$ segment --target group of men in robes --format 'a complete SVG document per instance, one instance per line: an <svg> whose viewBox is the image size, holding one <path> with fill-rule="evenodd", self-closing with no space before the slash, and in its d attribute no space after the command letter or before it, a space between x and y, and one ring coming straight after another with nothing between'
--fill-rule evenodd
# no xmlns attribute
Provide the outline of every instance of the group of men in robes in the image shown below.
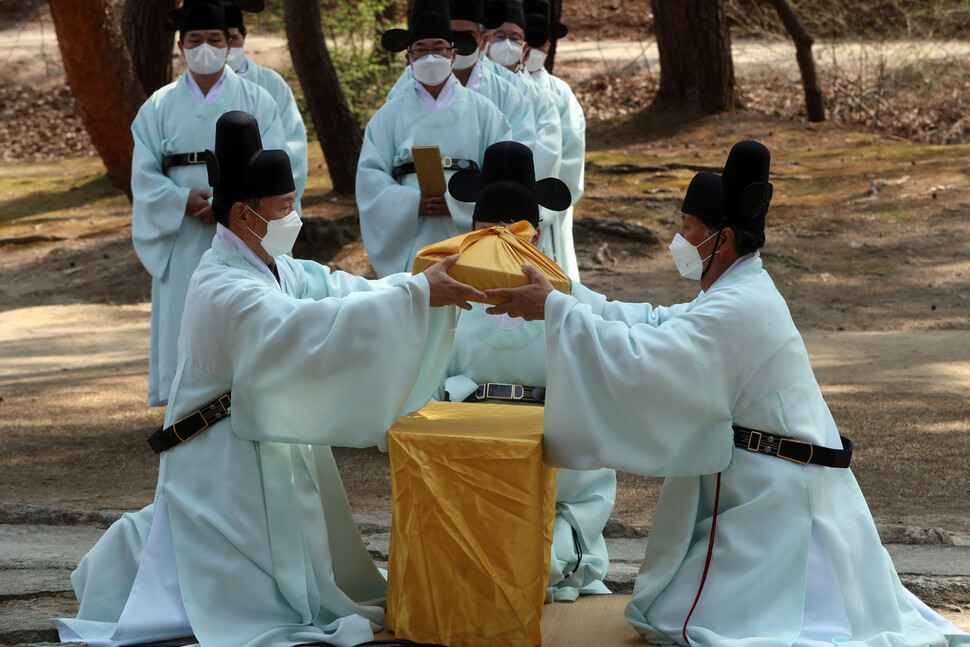
<svg viewBox="0 0 970 647"><path fill-rule="evenodd" d="M301 225L297 205L305 180L272 96L225 67L231 51L225 5L214 0L187 0L177 16L189 71L152 97L136 118L135 170L144 175L133 232L140 259L153 266L153 349L157 283L163 314L181 288L180 330L165 425L150 441L161 461L154 502L114 524L71 575L81 605L77 618L56 620L63 640L83 640L92 646L136 644L193 635L204 645L362 644L382 626L386 583L362 544L329 447L386 447L386 429L433 397L471 402L489 401L488 384L529 385L531 404L544 404L546 461L561 468L548 598L559 601L607 591L602 582L609 561L601 533L615 498L615 469L667 477L627 618L646 639L659 644L768 644L963 645L970 639L902 588L850 470L851 443L840 437L811 371L804 345L759 257L771 192L768 149L752 141L733 148L721 176L699 173L688 188L671 254L682 275L701 282L696 300L669 307L611 302L573 280L570 295L555 292L541 275L525 266L532 283L520 289L480 291L447 276L453 256L414 276L405 265L372 282L289 255ZM414 214L410 224L397 224L406 256L416 253L414 236L528 221L542 234L562 222L544 215L563 212L564 178L540 173L537 149L509 139L511 124L451 73L456 45L463 56L476 56L442 11L414 12L409 31L385 37L385 46L408 48L414 79L372 119L361 205L362 230L366 205ZM451 181L481 172L473 203L419 198L406 151L452 117L483 127L473 134L458 128L438 145L450 161L470 161ZM503 2L491 5L497 33L477 45L511 61L519 34L518 10ZM470 136L481 150L474 160L464 145ZM487 310L468 301L503 301Z"/></svg>

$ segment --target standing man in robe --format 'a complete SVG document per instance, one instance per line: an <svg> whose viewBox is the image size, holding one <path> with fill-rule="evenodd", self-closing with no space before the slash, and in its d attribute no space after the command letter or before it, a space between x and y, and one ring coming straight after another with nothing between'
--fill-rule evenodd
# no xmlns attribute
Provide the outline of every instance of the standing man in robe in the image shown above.
<svg viewBox="0 0 970 647"><path fill-rule="evenodd" d="M812 372L807 351L783 299L762 266L760 255L770 197L768 150L759 143L746 141L733 146L722 176L699 172L690 183L682 208L682 227L670 247L676 266L685 278L700 281L701 293L692 302L668 307L613 302L574 283L573 296L557 293L531 268L532 284L519 289L486 291L490 297L510 299L488 311L545 320L549 377L544 420L544 447L549 464L585 469L607 466L644 475L666 476L643 562L625 618L652 643L710 646L846 644L919 647L970 644L970 638L903 589L849 466L851 442L841 438Z"/></svg>
<svg viewBox="0 0 970 647"><path fill-rule="evenodd" d="M300 212L300 199L304 194L308 169L308 148L306 128L292 91L281 75L274 70L257 64L245 53L245 44L248 33L242 10L236 2L225 0L224 3L228 25L230 47L227 64L237 75L265 89L273 97L276 102L286 142L286 149L293 167L297 194L297 211ZM260 9L261 4L253 9Z"/></svg>
<svg viewBox="0 0 970 647"><path fill-rule="evenodd" d="M503 68L533 105L536 123L536 145L534 149L534 159L537 177L559 177L563 155L562 124L556 104L552 97L526 75L523 65L532 44L541 45L539 40L527 41L537 36L532 32L526 33L526 18L522 4L516 0L490 0L485 8L486 32L486 55ZM578 270L573 249L563 249L560 244L561 214L542 208L539 215L544 225L538 248L558 263L571 278L578 280Z"/></svg>
<svg viewBox="0 0 970 647"><path fill-rule="evenodd" d="M204 151L213 146L216 119L227 110L243 110L257 117L264 143L276 149L286 145L275 102L265 90L243 80L225 66L229 48L227 22L222 0L188 0L168 17L179 27L179 47L189 69L174 82L156 91L141 107L131 127L133 136L132 183L133 212L132 237L137 256L152 278L151 341L149 363L149 406L166 405L176 370L178 336L188 282L203 253L209 248L215 231L215 222L210 205Z"/></svg>
<svg viewBox="0 0 970 647"><path fill-rule="evenodd" d="M545 330L542 322L486 313L484 305L477 303L460 315L451 356L442 386L436 397L441 400L543 405L547 383ZM608 572L609 558L603 531L612 511L616 494L616 473L610 468L585 471L558 469L556 510L546 602L575 600L581 595L611 593L602 581ZM536 182L531 151L517 142L501 142L486 149L482 172L462 171L453 176L450 185L454 196L475 202L473 229L512 225L525 219L537 230L535 244L539 235L539 205L556 206L556 198L568 203L568 188L555 177Z"/></svg>
<svg viewBox="0 0 970 647"><path fill-rule="evenodd" d="M439 384L453 339L456 309L484 295L446 275L456 255L415 276L404 274L373 282L288 256L301 224L294 209L295 186L285 150L259 150L258 126L249 114L230 111L219 120L215 155L208 154L210 178L220 199L214 205L218 233L192 277L180 339L179 369L163 429L148 440L162 456L154 504L113 524L71 576L80 605L77 618L56 620L62 640L82 640L103 646L140 644L194 635L206 647L253 645L279 646L319 642L346 647L373 640L373 631L383 626L386 583L371 559L357 531L329 446L386 447L386 431L402 415L423 406Z"/></svg>
<svg viewBox="0 0 970 647"><path fill-rule="evenodd" d="M549 1L545 0L525 0L526 26L529 42L543 43L529 48L523 67L530 78L553 99L560 117L562 138L562 152L559 177L568 187L572 197L572 204L550 223L554 228L555 248L562 251L558 262L567 274L576 281L580 279L573 238L573 207L583 194L584 184L586 137L586 124L583 110L568 84L548 72L544 66L552 40L558 41L568 33L568 28L560 22L551 22Z"/></svg>
<svg viewBox="0 0 970 647"><path fill-rule="evenodd" d="M448 4L445 0L418 0L413 7L409 30L393 29L383 34L382 45L390 51L406 51L416 82L407 90L381 107L367 124L356 175L356 198L360 214L361 234L370 262L379 276L410 270L419 248L470 231L472 208L448 195L427 197L421 195L413 161L412 146L438 145L447 178L461 168L478 168L485 149L492 144L512 137L509 122L491 101L463 87L451 72L456 50L461 54L471 54L476 44L465 33L452 33Z"/></svg>
<svg viewBox="0 0 970 647"><path fill-rule="evenodd" d="M463 86L484 96L494 103L510 123L512 130L512 141L517 141L532 149L536 146L535 117L532 104L517 86L514 78L508 78L501 70L505 70L482 54L486 44L485 36L483 0L449 0L449 6L452 32L466 34L476 42L477 46L471 54L456 54L452 72ZM389 100L412 88L414 82L412 69L408 65L388 94Z"/></svg>

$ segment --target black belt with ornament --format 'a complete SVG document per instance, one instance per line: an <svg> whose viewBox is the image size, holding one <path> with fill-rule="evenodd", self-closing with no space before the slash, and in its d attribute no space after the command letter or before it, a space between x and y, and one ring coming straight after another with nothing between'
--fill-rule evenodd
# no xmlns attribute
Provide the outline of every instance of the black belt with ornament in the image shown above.
<svg viewBox="0 0 970 647"><path fill-rule="evenodd" d="M444 157L442 159L442 166L444 170L479 170L479 165L473 160ZM414 162L409 162L398 165L392 169L392 178L396 180L400 177L407 174L416 173L416 168Z"/></svg>
<svg viewBox="0 0 970 647"><path fill-rule="evenodd" d="M205 151L200 152L193 152L189 153L165 155L162 160L162 167L164 173L171 167L188 165L205 164L206 160Z"/></svg>
<svg viewBox="0 0 970 647"><path fill-rule="evenodd" d="M735 446L752 452L781 458L802 464L814 464L827 467L840 468L848 468L853 449L851 440L840 435L843 449L834 449L788 438L778 436L739 426L733 425Z"/></svg>
<svg viewBox="0 0 970 647"><path fill-rule="evenodd" d="M544 404L546 387L535 387L504 383L486 383L478 385L477 391L465 398L464 402L504 401Z"/></svg>
<svg viewBox="0 0 970 647"><path fill-rule="evenodd" d="M159 454L179 444L187 441L211 425L231 415L231 393L226 393L210 403L177 421L168 427L159 429L149 437L148 442L155 454Z"/></svg>

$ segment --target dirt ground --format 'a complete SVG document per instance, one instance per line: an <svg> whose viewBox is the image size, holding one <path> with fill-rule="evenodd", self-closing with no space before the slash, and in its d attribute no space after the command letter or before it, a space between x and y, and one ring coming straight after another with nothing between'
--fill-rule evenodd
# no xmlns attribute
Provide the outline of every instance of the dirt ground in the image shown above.
<svg viewBox="0 0 970 647"><path fill-rule="evenodd" d="M698 284L679 278L665 248L678 226L678 206L694 169L722 164L731 143L746 137L764 141L773 152L775 197L769 214L765 264L788 303L809 349L819 382L842 433L855 441L853 468L878 522L970 531L970 227L970 146L924 146L831 124L816 126L745 111L690 122L647 114L589 124L586 191L575 216L637 224L654 231L662 244L649 245L577 228L576 239L584 283L614 299L665 304L694 298ZM161 422L165 412L145 406L151 286L130 245L130 206L107 179L74 122L70 122L71 141L56 158L0 162L0 500L85 509L135 509L152 501L158 463L144 440ZM311 143L311 173L304 204L308 230L296 253L363 275L371 272L357 235L354 199L328 193L325 164L317 146ZM348 493L355 511L390 511L389 465L377 450L335 450ZM22 95L25 87L63 87L56 50L46 45L38 56L23 60L15 57L35 31L23 31L0 53L7 64L0 78L0 106ZM576 39L637 39L641 30L640 4L570 3L590 11L564 17ZM7 151L57 136L58 118L44 102L11 114L3 131ZM614 515L648 529L661 481L622 473ZM28 114L45 124L25 130ZM25 85L11 87L11 73Z"/></svg>

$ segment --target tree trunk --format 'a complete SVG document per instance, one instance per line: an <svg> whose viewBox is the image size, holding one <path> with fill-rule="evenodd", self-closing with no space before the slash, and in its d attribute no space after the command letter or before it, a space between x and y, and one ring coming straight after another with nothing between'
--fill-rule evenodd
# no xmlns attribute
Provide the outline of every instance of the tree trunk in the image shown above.
<svg viewBox="0 0 970 647"><path fill-rule="evenodd" d="M735 82L729 29L722 0L651 0L654 17L654 28L658 45L661 73L660 86L654 102L660 108L676 110L686 114L709 114L733 110L736 102Z"/></svg>
<svg viewBox="0 0 970 647"><path fill-rule="evenodd" d="M807 113L809 122L821 122L826 120L822 92L817 78L812 49L814 40L803 26L786 0L767 0L775 9L796 46L796 58L800 69L805 95Z"/></svg>
<svg viewBox="0 0 970 647"><path fill-rule="evenodd" d="M120 29L120 19L111 0L49 0L51 11L66 74L76 101L78 112L93 143L113 180L131 197L131 166L133 142L129 127L146 96L135 76L133 65Z"/></svg>
<svg viewBox="0 0 970 647"><path fill-rule="evenodd" d="M362 133L347 103L330 57L321 25L320 9L317 0L284 0L285 25L291 59L305 97L328 167L334 191L343 194L354 193L356 168L362 144Z"/></svg>
<svg viewBox="0 0 970 647"><path fill-rule="evenodd" d="M165 15L168 10L176 8L178 0L125 0L122 16L122 30L131 55L136 76L148 96L170 82L172 74L172 53L175 34L165 26Z"/></svg>
<svg viewBox="0 0 970 647"><path fill-rule="evenodd" d="M563 0L551 0L550 5L550 24L556 23L561 21L562 5ZM557 41L555 38L551 42L546 61L544 65L549 74L553 74Z"/></svg>

